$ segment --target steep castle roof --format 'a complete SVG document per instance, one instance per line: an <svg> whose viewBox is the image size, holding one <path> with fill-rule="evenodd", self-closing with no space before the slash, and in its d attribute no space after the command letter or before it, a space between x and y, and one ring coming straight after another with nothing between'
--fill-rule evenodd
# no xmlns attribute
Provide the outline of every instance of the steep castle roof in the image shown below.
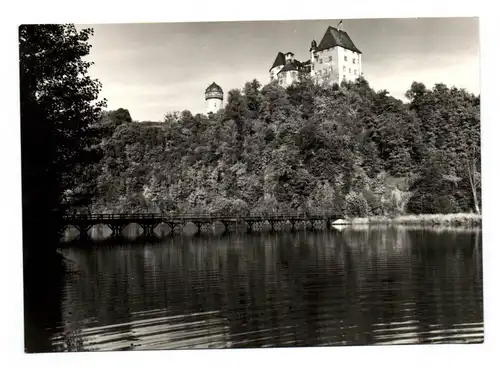
<svg viewBox="0 0 500 382"><path fill-rule="evenodd" d="M292 60L284 65L284 66L279 72L279 73L289 71L301 71L307 68L304 67L310 64L310 60L309 60L305 62L301 62L297 60Z"/></svg>
<svg viewBox="0 0 500 382"><path fill-rule="evenodd" d="M281 52L279 52L273 64L270 69L271 70L276 67L278 66L282 66L286 64L286 62L285 55Z"/></svg>
<svg viewBox="0 0 500 382"><path fill-rule="evenodd" d="M208 86L205 92L205 93L212 92L218 92L223 93L223 91L221 87L214 82L212 84Z"/></svg>
<svg viewBox="0 0 500 382"><path fill-rule="evenodd" d="M295 63L289 62L280 70L280 72L293 71L297 71L298 69L298 65L294 62Z"/></svg>
<svg viewBox="0 0 500 382"><path fill-rule="evenodd" d="M339 30L330 26L327 30L316 50L319 51L331 48L338 46L361 54L362 52L355 46L353 42L349 36L345 31Z"/></svg>

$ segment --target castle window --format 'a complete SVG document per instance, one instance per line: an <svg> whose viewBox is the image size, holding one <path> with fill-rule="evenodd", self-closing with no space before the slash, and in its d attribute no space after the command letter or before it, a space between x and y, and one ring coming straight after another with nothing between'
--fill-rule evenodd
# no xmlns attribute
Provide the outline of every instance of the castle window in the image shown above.
<svg viewBox="0 0 500 382"><path fill-rule="evenodd" d="M346 69L346 66L343 66L343 70L345 73Z"/></svg>
<svg viewBox="0 0 500 382"><path fill-rule="evenodd" d="M332 56L329 56L329 62L332 62Z"/></svg>
<svg viewBox="0 0 500 382"><path fill-rule="evenodd" d="M343 80L345 81L346 80L346 76L344 74L343 76Z"/></svg>
<svg viewBox="0 0 500 382"><path fill-rule="evenodd" d="M319 63L322 64L323 63L323 59L319 59Z"/></svg>
<svg viewBox="0 0 500 382"><path fill-rule="evenodd" d="M356 63L356 59L354 57L353 59L353 63Z"/></svg>
<svg viewBox="0 0 500 382"><path fill-rule="evenodd" d="M344 56L345 61L347 62L347 56Z"/></svg>
<svg viewBox="0 0 500 382"><path fill-rule="evenodd" d="M357 75L357 70L354 70L354 74Z"/></svg>
<svg viewBox="0 0 500 382"><path fill-rule="evenodd" d="M351 73L351 68L349 68L349 73Z"/></svg>

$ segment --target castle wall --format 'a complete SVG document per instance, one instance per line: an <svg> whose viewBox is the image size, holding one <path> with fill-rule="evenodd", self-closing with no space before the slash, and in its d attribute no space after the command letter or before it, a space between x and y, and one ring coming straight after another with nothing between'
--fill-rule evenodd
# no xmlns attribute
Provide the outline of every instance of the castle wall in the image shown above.
<svg viewBox="0 0 500 382"><path fill-rule="evenodd" d="M207 114L210 113L217 113L222 107L222 100L218 98L208 98L210 99L206 99L206 110Z"/></svg>
<svg viewBox="0 0 500 382"><path fill-rule="evenodd" d="M344 48L338 47L339 51L339 68L340 76L339 80L354 81L359 77L360 77L362 72L361 67L361 54L354 52Z"/></svg>
<svg viewBox="0 0 500 382"><path fill-rule="evenodd" d="M277 74L283 67L283 65L281 65L276 67L272 69L271 68L270 75L270 80L272 81L278 79Z"/></svg>
<svg viewBox="0 0 500 382"><path fill-rule="evenodd" d="M339 76L339 54L338 47L334 47L326 50L316 52L317 59L315 59L314 70L314 76L320 81L325 80L331 82L338 82Z"/></svg>
<svg viewBox="0 0 500 382"><path fill-rule="evenodd" d="M332 83L341 83L344 79L347 81L353 81L361 75L362 71L361 54L349 50L341 47L336 46L336 47L317 52L316 51L317 58L315 61L313 71L313 76L320 80L326 80Z"/></svg>
<svg viewBox="0 0 500 382"><path fill-rule="evenodd" d="M298 78L298 72L296 71L286 71L284 74L284 84L285 86L289 86L293 84Z"/></svg>
<svg viewBox="0 0 500 382"><path fill-rule="evenodd" d="M282 72L277 76L278 80L278 84L284 87L287 87L291 85L296 81L297 81L299 76L299 72L290 70L288 71Z"/></svg>

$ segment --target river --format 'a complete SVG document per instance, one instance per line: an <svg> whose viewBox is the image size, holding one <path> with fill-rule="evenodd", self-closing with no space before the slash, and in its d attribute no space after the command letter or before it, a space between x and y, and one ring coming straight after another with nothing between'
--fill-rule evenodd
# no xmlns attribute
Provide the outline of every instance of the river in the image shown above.
<svg viewBox="0 0 500 382"><path fill-rule="evenodd" d="M481 230L402 228L362 228L350 227L343 230L285 232L196 236L174 235L155 243L103 244L65 247L62 251L70 266L61 295L61 320L51 328L51 351L85 351L210 348L452 343L483 343L483 315Z"/></svg>

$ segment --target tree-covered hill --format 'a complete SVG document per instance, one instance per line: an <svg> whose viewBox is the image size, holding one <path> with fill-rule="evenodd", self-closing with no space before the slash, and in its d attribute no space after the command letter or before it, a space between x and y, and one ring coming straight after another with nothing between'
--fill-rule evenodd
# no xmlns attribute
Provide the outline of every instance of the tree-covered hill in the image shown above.
<svg viewBox="0 0 500 382"><path fill-rule="evenodd" d="M344 211L350 216L389 215L408 213L447 213L480 210L480 98L466 91L439 84L428 90L423 84L414 82L406 94L410 101L406 104L388 95L386 91L375 92L364 79L331 87L315 85L306 77L286 90L274 83L262 87L256 80L246 83L242 90L230 90L225 108L215 115L193 115L188 111L167 115L162 123L135 123L126 109L104 114L99 125L105 136L99 146L93 148L101 158L96 165L80 172L80 187L73 189L73 195L86 194L90 198L84 208L97 212L204 212L235 213L285 211Z"/></svg>

